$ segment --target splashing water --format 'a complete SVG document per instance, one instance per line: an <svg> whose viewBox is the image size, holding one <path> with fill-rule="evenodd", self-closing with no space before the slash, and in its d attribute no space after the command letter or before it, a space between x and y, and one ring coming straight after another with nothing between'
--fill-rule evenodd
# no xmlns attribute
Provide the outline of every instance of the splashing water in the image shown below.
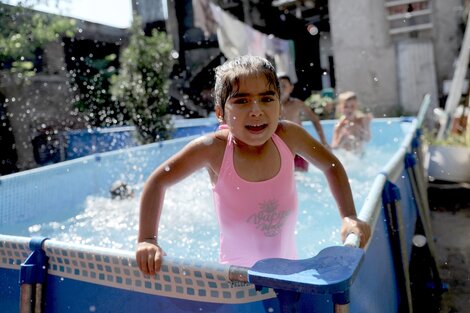
<svg viewBox="0 0 470 313"><path fill-rule="evenodd" d="M181 258L218 261L219 240L218 225L213 203L211 185L206 171L200 171L167 190L159 230L159 242L168 255ZM136 243L138 224L140 186L131 186L138 192L134 198L119 200L96 196L91 196L87 198L80 213L64 221L56 221L30 226L28 230L30 236L40 235L63 241L133 251ZM304 258L313 256L325 247L340 244L340 216L323 174L311 165L308 172L296 173L296 178L299 202L299 216L296 234L299 257ZM357 211L360 209L375 177L383 166L383 160L389 159L393 152L393 147L387 150L374 148L369 148L366 154L362 157L339 151L334 151L345 167L348 174Z"/></svg>

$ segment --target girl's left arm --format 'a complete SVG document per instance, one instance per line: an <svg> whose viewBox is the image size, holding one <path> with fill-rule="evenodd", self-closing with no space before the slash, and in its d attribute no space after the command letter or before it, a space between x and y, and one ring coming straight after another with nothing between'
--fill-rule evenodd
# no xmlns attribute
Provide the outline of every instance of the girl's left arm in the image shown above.
<svg viewBox="0 0 470 313"><path fill-rule="evenodd" d="M343 242L349 233L353 233L357 234L361 241L361 247L365 246L370 236L370 226L366 223L358 219L347 174L342 164L336 156L315 139L303 128L289 123L286 126L286 141L294 153L302 156L322 171L326 177L329 187L336 202L342 221L342 229L341 231Z"/></svg>

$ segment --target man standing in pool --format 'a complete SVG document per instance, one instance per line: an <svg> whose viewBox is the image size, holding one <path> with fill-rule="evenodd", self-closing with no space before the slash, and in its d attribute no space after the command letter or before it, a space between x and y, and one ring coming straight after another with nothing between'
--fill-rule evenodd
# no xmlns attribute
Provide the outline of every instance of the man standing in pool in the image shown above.
<svg viewBox="0 0 470 313"><path fill-rule="evenodd" d="M338 207L342 222L341 236L343 240L350 233L356 233L360 239L360 246L364 247L370 236L370 226L357 218L348 178L340 161L327 149L300 126L288 121L280 121L280 96L279 83L273 66L264 57L244 56L227 62L217 68L214 92L216 114L223 127L217 131L194 140L158 167L150 176L145 184L141 198L136 260L141 271L145 274L153 275L160 270L164 253L158 242L158 227L166 189L202 168L207 168L212 183L214 202L219 221L220 237L220 262L234 265L250 267L259 260L272 257L296 259L295 227L297 219L297 196L294 173L294 155L299 154L322 171L325 175Z"/></svg>
<svg viewBox="0 0 470 313"><path fill-rule="evenodd" d="M291 81L289 76L280 73L278 76L281 94L280 101L281 99L281 119L289 120L301 126L302 122L302 117L308 118L312 123L319 137L321 142L324 146L329 147L321 125L320 120L316 114L301 100L296 98L291 97L291 94L294 89L294 86ZM300 156L296 155L294 161L296 171L308 171L308 162Z"/></svg>

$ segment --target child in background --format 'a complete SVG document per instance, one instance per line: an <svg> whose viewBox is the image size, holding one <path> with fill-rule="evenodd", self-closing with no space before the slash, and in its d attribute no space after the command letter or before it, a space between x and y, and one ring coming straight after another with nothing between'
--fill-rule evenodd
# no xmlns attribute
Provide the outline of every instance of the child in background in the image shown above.
<svg viewBox="0 0 470 313"><path fill-rule="evenodd" d="M302 125L302 117L305 117L311 121L322 143L325 147L329 147L318 117L302 100L291 97L291 93L295 89L288 75L281 74L278 76L281 93L280 101L281 99L281 119L289 120L299 125ZM308 171L308 162L297 154L295 157L295 168L299 171Z"/></svg>
<svg viewBox="0 0 470 313"><path fill-rule="evenodd" d="M334 128L331 146L334 149L339 148L359 154L363 154L363 144L371 140L370 123L373 117L371 113L365 114L358 110L357 97L355 93L349 91L340 94L338 97L338 110L342 115Z"/></svg>
<svg viewBox="0 0 470 313"><path fill-rule="evenodd" d="M279 83L273 66L264 57L244 56L227 62L216 69L216 81L214 90L215 112L223 128L194 140L158 167L150 176L145 184L141 198L139 226L136 259L140 270L145 274L153 275L160 270L164 253L158 242L158 227L166 189L202 168L207 168L212 185L214 201L219 223L220 237L220 263L250 267L259 260L272 257L296 259L295 227L297 220L297 196L294 172L294 155L300 154L324 173L337 204L342 221L342 240L350 233L358 234L362 248L370 237L370 226L357 218L349 182L343 166L333 154L298 125L288 121L280 121L280 96Z"/></svg>
<svg viewBox="0 0 470 313"><path fill-rule="evenodd" d="M121 200L131 198L135 197L134 196L134 192L131 186L120 180L116 180L112 185L110 189L111 198Z"/></svg>

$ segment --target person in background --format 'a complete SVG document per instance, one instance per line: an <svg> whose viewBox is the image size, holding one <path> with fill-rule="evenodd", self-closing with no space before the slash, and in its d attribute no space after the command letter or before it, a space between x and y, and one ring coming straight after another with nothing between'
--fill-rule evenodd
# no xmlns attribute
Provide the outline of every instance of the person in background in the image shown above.
<svg viewBox="0 0 470 313"><path fill-rule="evenodd" d="M358 103L356 93L349 91L340 94L338 97L338 110L341 115L337 123L334 128L331 146L332 149L342 149L359 154L364 154L364 143L368 142L371 138L370 123L373 117L371 113L366 114L358 110Z"/></svg>
<svg viewBox="0 0 470 313"><path fill-rule="evenodd" d="M280 120L281 112L279 83L273 65L264 58L253 56L243 56L227 61L216 69L216 79L214 91L215 113L221 125L218 130L195 139L155 169L146 182L141 196L136 260L139 268L144 274L153 275L160 270L164 253L158 242L159 223L166 189L204 167L208 172L212 186L215 209L219 223L220 240L219 261L224 264L251 267L259 260L267 258L280 258L297 259L295 233L298 214L298 204L294 168L294 155L299 154L322 171L326 177L331 191L335 199L342 222L341 235L343 241L350 232L360 237L360 246L364 247L370 236L370 225L357 218L351 190L346 172L337 157L310 135L305 129L293 122Z"/></svg>
<svg viewBox="0 0 470 313"><path fill-rule="evenodd" d="M291 97L291 93L295 89L288 75L283 74L278 75L281 93L281 119L288 120L300 125L302 124L303 117L311 121L319 137L321 142L325 147L329 147L321 125L319 117L300 99ZM308 171L308 162L300 156L295 156L295 167L297 171Z"/></svg>
<svg viewBox="0 0 470 313"><path fill-rule="evenodd" d="M131 186L120 180L116 180L112 185L110 189L111 198L114 199L121 200L134 197L134 192Z"/></svg>

